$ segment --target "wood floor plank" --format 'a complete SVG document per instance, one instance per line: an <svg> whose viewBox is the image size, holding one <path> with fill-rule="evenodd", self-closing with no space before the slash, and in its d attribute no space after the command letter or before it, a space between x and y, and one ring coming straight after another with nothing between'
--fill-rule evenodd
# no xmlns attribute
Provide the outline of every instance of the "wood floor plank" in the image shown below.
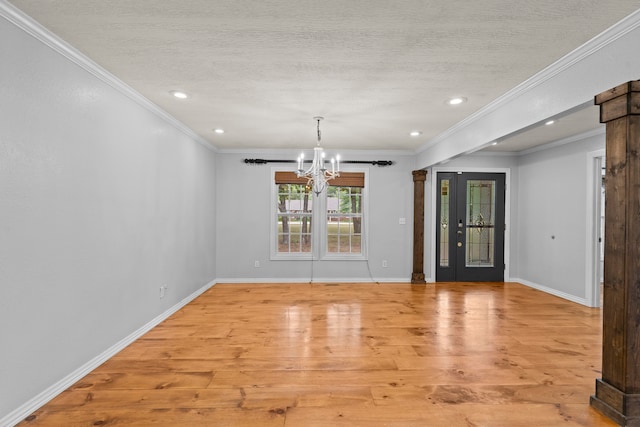
<svg viewBox="0 0 640 427"><path fill-rule="evenodd" d="M541 403L574 404L584 403L584 396L591 392L591 385L562 385L540 384L512 385L468 385L464 384L458 385L447 384L427 387L413 385L397 387L390 386L380 387L372 387L371 391L375 404L379 406L386 405L393 406L414 401L416 405L423 405L432 403L443 404L502 404L525 403L537 404Z"/></svg>
<svg viewBox="0 0 640 427"><path fill-rule="evenodd" d="M174 408L186 409L236 407L242 402L243 396L240 388L202 388L144 389L136 389L68 390L64 392L50 404L49 409L65 409L69 408L98 411L106 411L121 406L125 406L139 410L146 410Z"/></svg>
<svg viewBox="0 0 640 427"><path fill-rule="evenodd" d="M306 426L560 426L614 426L612 422L590 408L588 402L601 368L601 310L587 308L515 283L443 283L424 285L394 284L287 284L217 284L28 417L20 426Z"/></svg>
<svg viewBox="0 0 640 427"><path fill-rule="evenodd" d="M113 408L107 411L86 411L70 409L62 412L43 410L36 412L24 422L31 426L82 427L108 426L173 427L212 427L283 427L285 422L285 411L280 409L270 410L242 410L225 408L217 409L175 409L153 410L133 410L129 408Z"/></svg>

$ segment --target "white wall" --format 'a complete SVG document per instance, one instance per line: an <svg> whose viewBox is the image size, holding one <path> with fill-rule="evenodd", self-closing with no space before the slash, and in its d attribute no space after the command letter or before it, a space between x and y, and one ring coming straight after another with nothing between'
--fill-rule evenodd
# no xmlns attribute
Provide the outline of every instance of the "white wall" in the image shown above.
<svg viewBox="0 0 640 427"><path fill-rule="evenodd" d="M215 278L215 153L160 117L4 19L0 20L0 230L0 425L7 415ZM168 285L167 297L159 299L159 286Z"/></svg>
<svg viewBox="0 0 640 427"><path fill-rule="evenodd" d="M589 164L587 157L588 152L604 149L605 141L604 133L571 143L519 157L518 214L518 236L515 250L518 266L517 276L522 282L586 305L587 299L586 291L591 285L586 283L587 271L585 252L587 245L591 245L586 236L587 218L591 213L587 207L588 189L586 182Z"/></svg>
<svg viewBox="0 0 640 427"><path fill-rule="evenodd" d="M279 164L255 165L245 165L242 159L257 157L276 159L295 159L298 153L247 153L218 153L217 164L218 202L217 217L217 282L232 281L294 281L309 282L313 276L314 281L330 280L347 281L374 280L387 281L410 280L412 269L413 167L414 156L389 153L354 152L340 153L343 160L392 160L395 164L386 167L368 166L369 225L369 259L370 275L366 261L338 261L270 260L270 205L275 202L271 200L271 169ZM290 170L292 165L280 164L283 170ZM406 218L406 225L400 225L398 218ZM387 260L388 268L382 268L382 260ZM260 267L254 268L254 261L259 261ZM342 168L348 172L348 165Z"/></svg>

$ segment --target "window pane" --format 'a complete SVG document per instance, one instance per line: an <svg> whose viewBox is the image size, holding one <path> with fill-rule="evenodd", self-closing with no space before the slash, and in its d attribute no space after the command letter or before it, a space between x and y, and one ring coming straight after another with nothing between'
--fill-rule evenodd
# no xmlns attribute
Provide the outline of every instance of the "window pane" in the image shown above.
<svg viewBox="0 0 640 427"><path fill-rule="evenodd" d="M362 231L362 189L359 187L343 187L331 186L327 193L327 252L332 253L362 253L361 243L362 239L361 235Z"/></svg>
<svg viewBox="0 0 640 427"><path fill-rule="evenodd" d="M303 184L280 184L278 187L278 198L277 203L279 215L278 216L278 252L291 253L306 253L311 252L311 222L312 200L309 192Z"/></svg>
<svg viewBox="0 0 640 427"><path fill-rule="evenodd" d="M449 212L450 194L450 184L448 179L444 179L441 181L440 192L440 205L441 207L440 218L440 267L449 267L449 231L448 227L450 222Z"/></svg>
<svg viewBox="0 0 640 427"><path fill-rule="evenodd" d="M351 248L350 247L350 236L348 235L341 235L339 238L339 243L338 252L345 252L349 253Z"/></svg>
<svg viewBox="0 0 640 427"><path fill-rule="evenodd" d="M351 252L354 253L361 253L361 235L357 235L353 234L351 238Z"/></svg>
<svg viewBox="0 0 640 427"><path fill-rule="evenodd" d="M467 186L466 247L466 267L494 267L494 243L495 221L495 188L496 184L494 180L467 180Z"/></svg>

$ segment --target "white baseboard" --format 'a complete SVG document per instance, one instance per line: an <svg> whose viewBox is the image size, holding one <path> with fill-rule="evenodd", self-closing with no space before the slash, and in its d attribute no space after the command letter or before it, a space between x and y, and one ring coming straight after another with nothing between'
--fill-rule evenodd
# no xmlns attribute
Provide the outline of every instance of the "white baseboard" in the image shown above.
<svg viewBox="0 0 640 427"><path fill-rule="evenodd" d="M51 400L109 359L176 312L210 288L215 285L218 281L212 281L185 298L137 330L68 375L19 407L2 418L0 418L0 427L12 427L22 421L28 416Z"/></svg>
<svg viewBox="0 0 640 427"><path fill-rule="evenodd" d="M410 283L410 278L405 277L401 278L381 278L372 280L370 277L362 278L321 278L323 277L313 278L311 282L309 277L293 278L274 278L220 278L216 280L216 283L231 283L229 284L242 283L256 284L263 283L299 283L303 284L307 283Z"/></svg>
<svg viewBox="0 0 640 427"><path fill-rule="evenodd" d="M510 281L516 282L524 285L541 291L562 298L585 306L589 306L587 300L564 292L535 283L519 278L510 278Z"/></svg>

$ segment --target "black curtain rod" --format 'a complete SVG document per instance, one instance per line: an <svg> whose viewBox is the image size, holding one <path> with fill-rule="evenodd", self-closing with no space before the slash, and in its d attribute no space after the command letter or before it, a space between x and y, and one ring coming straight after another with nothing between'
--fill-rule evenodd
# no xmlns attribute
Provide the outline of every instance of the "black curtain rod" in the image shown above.
<svg viewBox="0 0 640 427"><path fill-rule="evenodd" d="M368 164L380 166L389 166L393 164L393 161L385 160L372 161L350 160L341 160L340 163L345 164ZM297 160L278 160L256 159L244 159L244 164L256 164L279 163L297 163ZM311 163L313 160L305 160L304 163Z"/></svg>

